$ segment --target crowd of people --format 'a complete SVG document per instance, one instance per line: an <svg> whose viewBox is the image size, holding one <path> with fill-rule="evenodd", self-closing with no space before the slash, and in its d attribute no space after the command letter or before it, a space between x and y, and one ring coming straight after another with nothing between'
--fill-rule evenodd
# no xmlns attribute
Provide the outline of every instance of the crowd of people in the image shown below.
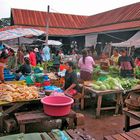
<svg viewBox="0 0 140 140"><path fill-rule="evenodd" d="M86 49L82 50L82 54L81 56L77 54L73 49L72 53L72 57L66 62L64 58L65 58L63 53L62 50L56 50L52 55L50 47L46 45L41 51L37 48L33 49L31 48L26 51L26 53L24 52L23 51L21 47L20 46L16 54L13 49L9 48L3 48L2 50L0 45L0 53L1 51L0 60L0 79L3 83L4 82L4 78L3 71L6 64L7 68L11 71L15 73L16 73L16 80L19 80L21 76L25 76L30 75L32 71L32 67L36 67L37 64L41 64L44 63L44 70L46 70L48 61L53 61L53 66L57 73L61 69L62 63L64 63L66 71L65 76L65 84L63 88L67 93L74 94L78 88L78 84L77 73L73 70L77 67L80 71L80 79L86 81L92 80L94 79L93 75L93 71L96 66L100 65L101 69L105 70L111 65L115 66L116 68L117 66L120 71L120 76L125 77L134 77L135 75L135 66L140 66L140 57L138 57L134 60L131 56L127 55L127 51L125 50L118 51L117 49L113 49L113 55L109 58L107 54L106 53L102 53L98 62L99 63L96 63L95 58Z"/></svg>
<svg viewBox="0 0 140 140"><path fill-rule="evenodd" d="M102 70L106 70L110 65L112 65L117 68L118 68L120 72L120 76L124 78L136 77L135 76L135 67L138 66L139 68L140 64L140 57L138 57L134 60L131 56L127 55L127 51L124 49L120 51L120 52L116 49L113 50L113 54L110 59L106 53L102 53L98 62L99 63L94 63L96 62L92 56L91 55L85 48L82 52L82 56L78 61L78 66L80 70L80 79L84 81L87 81L94 80L93 73L94 68L99 64ZM66 72L65 79L65 89L66 93L70 93L72 95L76 93L77 90L78 92L78 80L75 72L74 71L74 67L72 62L68 62L70 63L67 63L69 67L68 71Z"/></svg>

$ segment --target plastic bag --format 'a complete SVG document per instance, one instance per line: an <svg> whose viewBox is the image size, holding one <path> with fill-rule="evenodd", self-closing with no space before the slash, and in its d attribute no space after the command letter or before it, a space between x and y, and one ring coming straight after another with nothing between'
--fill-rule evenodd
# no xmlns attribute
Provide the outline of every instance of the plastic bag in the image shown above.
<svg viewBox="0 0 140 140"><path fill-rule="evenodd" d="M53 91L50 95L51 96L64 96L66 95L62 92Z"/></svg>

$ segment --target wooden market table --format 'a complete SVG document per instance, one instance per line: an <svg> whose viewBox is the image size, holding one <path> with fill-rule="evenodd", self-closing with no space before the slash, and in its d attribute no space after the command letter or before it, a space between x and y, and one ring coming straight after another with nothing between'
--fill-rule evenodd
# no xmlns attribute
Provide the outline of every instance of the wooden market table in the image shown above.
<svg viewBox="0 0 140 140"><path fill-rule="evenodd" d="M106 136L105 135L104 140L140 140L140 129L137 129L133 130L129 132L116 134L114 135Z"/></svg>
<svg viewBox="0 0 140 140"><path fill-rule="evenodd" d="M0 101L0 133L3 129L3 118L8 115L8 114L13 112L21 107L26 104L28 104L32 102L32 103L38 101L36 102L40 102L40 99L42 98L40 98L36 99L28 100L24 101L26 100L22 101L12 102L8 102ZM8 108L4 109L5 106L8 106Z"/></svg>
<svg viewBox="0 0 140 140"><path fill-rule="evenodd" d="M118 114L120 106L121 107L123 108L123 96L122 98L123 91L121 90L113 90L99 91L93 89L92 87L84 85L81 85L82 88L83 86L83 91L85 96L87 90L89 92L96 95L97 97L97 102L96 115L97 119L99 116L100 118L101 110L104 110L115 109L115 114ZM116 106L110 107L102 107L102 99L103 95L108 95L111 94L115 94L116 96Z"/></svg>
<svg viewBox="0 0 140 140"><path fill-rule="evenodd" d="M124 129L126 132L132 129L140 127L140 123L133 125L130 126L130 118L140 121L140 111L135 111L127 109L129 108L124 108L123 110L125 118L125 124Z"/></svg>

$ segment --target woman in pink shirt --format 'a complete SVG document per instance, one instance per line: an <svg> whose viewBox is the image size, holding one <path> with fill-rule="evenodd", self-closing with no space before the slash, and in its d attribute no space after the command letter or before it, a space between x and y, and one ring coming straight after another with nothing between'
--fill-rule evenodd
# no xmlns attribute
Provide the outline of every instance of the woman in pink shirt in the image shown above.
<svg viewBox="0 0 140 140"><path fill-rule="evenodd" d="M82 59L81 57L78 63L78 65L80 69L80 78L85 81L87 81L92 80L92 76L93 68L95 65L95 63L92 57L90 56L88 56L88 54L87 50L84 49L82 52Z"/></svg>

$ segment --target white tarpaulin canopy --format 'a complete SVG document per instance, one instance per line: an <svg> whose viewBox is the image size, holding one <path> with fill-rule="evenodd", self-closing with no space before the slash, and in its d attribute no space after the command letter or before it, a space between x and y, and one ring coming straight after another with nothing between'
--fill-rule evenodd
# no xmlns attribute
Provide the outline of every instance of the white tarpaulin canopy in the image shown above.
<svg viewBox="0 0 140 140"><path fill-rule="evenodd" d="M110 44L113 46L120 47L129 47L136 46L140 46L140 32L139 30L136 34L126 41L119 43L114 43Z"/></svg>
<svg viewBox="0 0 140 140"><path fill-rule="evenodd" d="M32 44L34 40L35 39L31 38L19 37L21 38L16 38L8 40L3 41L3 43L5 43L9 45L16 45L20 43L21 44Z"/></svg>
<svg viewBox="0 0 140 140"><path fill-rule="evenodd" d="M40 30L38 30L31 28L17 28L15 29L14 29L3 31L0 32L0 41L8 40L21 37L26 36L31 36L29 35L38 36L43 34L46 33Z"/></svg>

